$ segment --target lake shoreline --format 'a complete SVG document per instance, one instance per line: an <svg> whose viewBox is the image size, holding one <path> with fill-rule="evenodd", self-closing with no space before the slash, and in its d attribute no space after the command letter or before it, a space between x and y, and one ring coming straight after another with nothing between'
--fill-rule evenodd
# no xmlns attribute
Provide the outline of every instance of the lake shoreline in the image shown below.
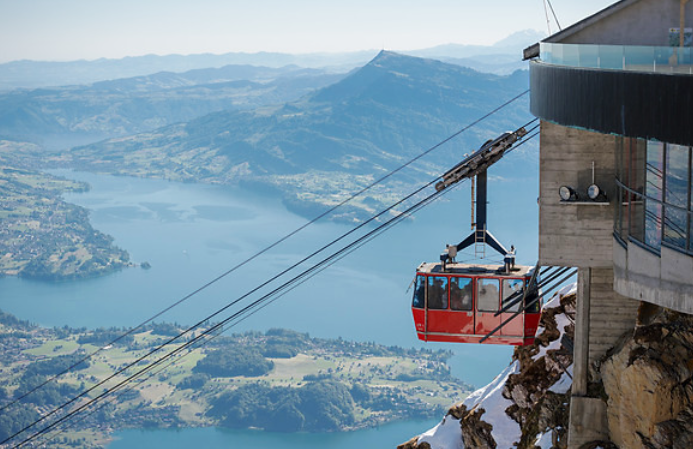
<svg viewBox="0 0 693 449"><path fill-rule="evenodd" d="M108 274L131 265L128 252L114 246L112 237L102 233L92 227L88 212L85 208L63 201L64 192L86 192L89 186L77 181L61 179L45 173L6 166L0 169L0 184L3 193L0 199L0 274L51 282L95 277Z"/></svg>

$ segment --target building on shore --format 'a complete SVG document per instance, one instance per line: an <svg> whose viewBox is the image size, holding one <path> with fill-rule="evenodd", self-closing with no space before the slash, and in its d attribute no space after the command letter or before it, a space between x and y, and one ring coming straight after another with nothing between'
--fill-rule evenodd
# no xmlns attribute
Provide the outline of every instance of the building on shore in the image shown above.
<svg viewBox="0 0 693 449"><path fill-rule="evenodd" d="M579 448L583 443L596 440L614 440L608 420L605 400L589 388L599 376L600 362L623 335L631 331L650 309L660 307L693 315L693 3L686 0L622 0L525 50L524 59L530 59L531 112L541 120L540 147L540 209L539 256L541 265L578 267L578 300L574 349L574 367L568 448Z"/></svg>

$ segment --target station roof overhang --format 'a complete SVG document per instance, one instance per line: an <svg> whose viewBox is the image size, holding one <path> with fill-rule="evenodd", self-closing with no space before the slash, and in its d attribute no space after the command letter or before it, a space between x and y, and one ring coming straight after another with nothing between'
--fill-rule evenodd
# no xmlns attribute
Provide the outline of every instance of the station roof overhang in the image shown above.
<svg viewBox="0 0 693 449"><path fill-rule="evenodd" d="M562 30L547 37L541 41L534 44L528 47L523 50L523 60L527 60L535 58L539 56L539 46L540 42L551 43L558 43L562 42L567 38L583 30L604 19L617 13L624 9L642 0L621 0L574 24Z"/></svg>

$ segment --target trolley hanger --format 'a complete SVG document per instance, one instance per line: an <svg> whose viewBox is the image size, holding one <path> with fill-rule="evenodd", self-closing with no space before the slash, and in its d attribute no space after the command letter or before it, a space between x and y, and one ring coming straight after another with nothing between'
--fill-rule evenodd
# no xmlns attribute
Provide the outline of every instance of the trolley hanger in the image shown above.
<svg viewBox="0 0 693 449"><path fill-rule="evenodd" d="M436 184L436 190L440 191L462 180L476 176L476 214L473 231L470 235L457 245L452 246L448 245L445 252L440 257L444 270L447 261L453 261L457 253L473 245L488 245L504 257L505 270L509 271L515 267L515 252L513 247L509 250L505 248L487 228L487 169L501 159L512 146L529 133L525 127L534 121L530 122L513 132L506 132L495 139L487 141L481 148L458 164L442 176L442 180Z"/></svg>

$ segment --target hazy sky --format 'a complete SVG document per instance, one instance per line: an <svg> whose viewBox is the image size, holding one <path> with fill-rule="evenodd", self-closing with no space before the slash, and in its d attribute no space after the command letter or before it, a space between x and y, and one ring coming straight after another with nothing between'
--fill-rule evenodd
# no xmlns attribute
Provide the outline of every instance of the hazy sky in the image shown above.
<svg viewBox="0 0 693 449"><path fill-rule="evenodd" d="M194 0L0 0L0 62L23 59L63 61L79 59L116 58L149 54L180 54L272 51L302 53L321 51L328 52L373 49L408 50L424 48L446 43L475 44L491 44L516 31L527 29L547 30L542 0ZM551 0L560 23L565 27L611 4L614 0Z"/></svg>

